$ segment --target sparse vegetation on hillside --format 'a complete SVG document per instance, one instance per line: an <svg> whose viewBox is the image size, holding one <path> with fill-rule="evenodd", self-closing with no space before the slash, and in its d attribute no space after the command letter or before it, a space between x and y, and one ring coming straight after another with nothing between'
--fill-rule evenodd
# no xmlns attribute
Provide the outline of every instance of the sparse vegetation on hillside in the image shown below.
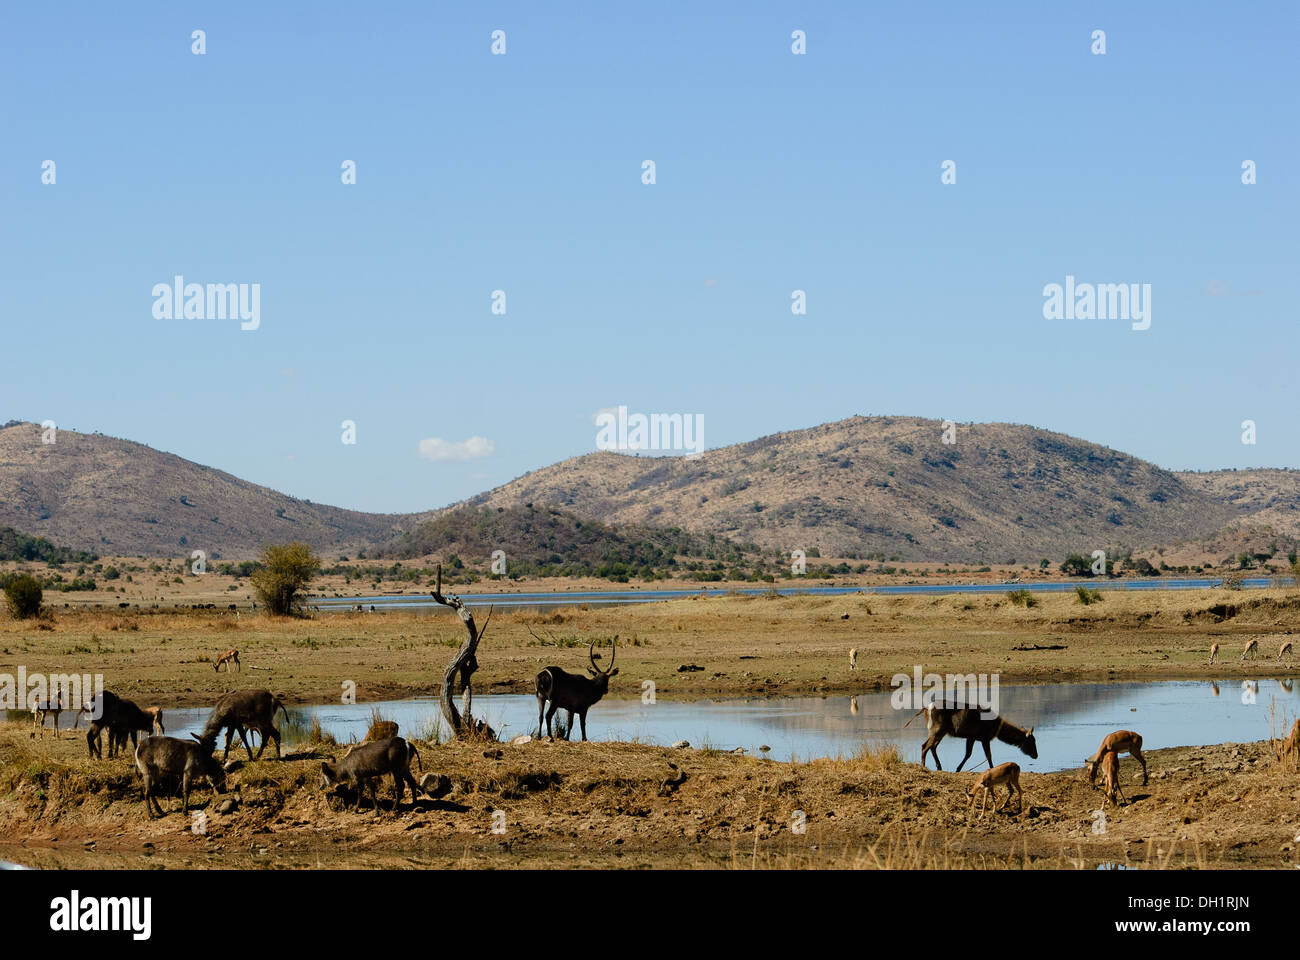
<svg viewBox="0 0 1300 960"><path fill-rule="evenodd" d="M11 527L0 527L0 561L37 561L55 564L64 563L94 563L98 558L96 554L54 545L43 537L34 537L25 535Z"/></svg>
<svg viewBox="0 0 1300 960"><path fill-rule="evenodd" d="M60 428L56 445L42 445L40 427L32 423L12 423L0 429L0 524L75 550L108 555L188 558L193 549L204 549L209 562L251 559L265 541L301 540L316 549L340 549L386 540L424 518L422 514L390 515L360 512L311 503L129 440ZM80 556L64 556L62 562L85 562Z"/></svg>
<svg viewBox="0 0 1300 960"><path fill-rule="evenodd" d="M624 583L633 578L650 580L681 576L699 580L754 579L776 561L751 545L740 545L715 534L695 535L673 527L630 527L617 529L554 507L536 507L532 504L509 508L463 507L432 519L371 555L406 559L437 554L446 557L449 570L464 579L492 576L491 555L502 549L507 577L597 577Z"/></svg>
<svg viewBox="0 0 1300 960"><path fill-rule="evenodd" d="M1057 555L1083 544L1129 543L1145 546L1208 535L1245 516L1247 511L1208 490L1188 488L1179 476L1126 454L1068 436L1010 423L959 425L955 443L944 443L941 422L905 417L856 417L710 451L697 460L593 453L538 470L467 502L473 506L514 507L527 503L548 503L620 528L667 516L688 532L711 532L777 552L808 548L814 539L823 553L842 557L877 553L901 559L985 564L1008 557Z"/></svg>

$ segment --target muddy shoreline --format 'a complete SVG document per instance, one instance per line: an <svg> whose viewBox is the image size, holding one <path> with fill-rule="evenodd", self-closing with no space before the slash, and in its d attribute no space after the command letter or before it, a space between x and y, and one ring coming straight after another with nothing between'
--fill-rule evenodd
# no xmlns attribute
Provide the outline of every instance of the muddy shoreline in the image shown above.
<svg viewBox="0 0 1300 960"><path fill-rule="evenodd" d="M979 817L968 812L967 792L975 774L924 770L886 748L845 760L783 763L704 750L675 750L629 743L419 744L424 768L450 777L452 793L391 809L391 782L380 789L381 813L352 811L316 784L320 760L341 751L329 745L297 746L285 759L240 763L229 778L236 807L222 814L206 789L194 795L206 818L201 835L173 798L158 821L146 818L139 783L125 760L85 761L73 741L31 741L11 723L0 729L0 858L36 866L247 868L558 867L997 867L1091 868L1113 863L1142 867L1235 867L1296 869L1300 814L1300 780L1294 764L1275 761L1268 742L1149 751L1150 786L1142 787L1136 763L1125 757L1121 772L1127 805L1106 807L1082 769L1021 776L1026 803ZM1017 756L1006 747L994 751L998 762Z"/></svg>

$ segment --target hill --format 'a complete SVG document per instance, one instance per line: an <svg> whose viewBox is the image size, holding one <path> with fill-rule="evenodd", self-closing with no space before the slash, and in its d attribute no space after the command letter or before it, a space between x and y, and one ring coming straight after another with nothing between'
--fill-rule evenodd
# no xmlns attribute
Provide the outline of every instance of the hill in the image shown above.
<svg viewBox="0 0 1300 960"><path fill-rule="evenodd" d="M1252 524L1271 526L1275 531L1293 536L1300 536L1300 470L1266 469L1225 470L1202 472L1181 472L1176 474L1187 488L1238 508L1248 513Z"/></svg>
<svg viewBox="0 0 1300 960"><path fill-rule="evenodd" d="M0 524L68 548L106 555L177 556L196 548L229 560L252 558L263 543L298 539L329 553L371 547L395 557L504 548L512 559L534 564L619 562L652 566L667 553L723 559L758 548L770 557L799 549L827 557L965 563L1030 563L1098 549L1137 551L1207 540L1203 553L1227 551L1234 543L1216 540L1226 530L1248 528L1300 537L1300 470L1256 470L1174 473L1129 455L1063 434L1011 423L958 425L954 443L944 443L941 422L907 417L855 417L704 452L697 460L596 452L556 463L451 507L419 514L372 514L311 503L128 440L63 430L54 445L42 445L39 426L23 422L0 427Z"/></svg>
<svg viewBox="0 0 1300 960"><path fill-rule="evenodd" d="M61 429L54 444L42 444L39 425L15 422L0 429L0 523L71 549L110 555L187 556L194 549L203 549L209 557L244 558L253 556L264 542L302 540L323 551L389 539L414 524L418 516L370 514L310 503L243 480L232 475L135 442Z"/></svg>
<svg viewBox="0 0 1300 960"><path fill-rule="evenodd" d="M746 548L714 534L695 535L678 528L661 528L627 525L617 529L554 507L535 508L531 503L521 507L465 507L444 513L423 523L380 550L367 552L367 557L410 559L432 555L469 560L480 566L499 548L505 553L508 574L528 576L590 576L623 578L638 571L661 570L675 565L678 557L737 562L758 551L753 547Z"/></svg>
<svg viewBox="0 0 1300 960"><path fill-rule="evenodd" d="M698 459L641 457L610 452L588 453L533 472L466 502L472 506L513 507L528 503L549 504L614 525L652 525L668 517L685 530L718 535L784 552L815 547L825 556L894 557L904 560L942 559L957 562L1027 562L1118 546L1145 547L1206 536L1252 514L1251 504L1229 500L1227 485L1195 484L1140 459L1066 435L1015 424L958 425L954 444L944 443L940 421L901 417L857 417L704 452Z"/></svg>

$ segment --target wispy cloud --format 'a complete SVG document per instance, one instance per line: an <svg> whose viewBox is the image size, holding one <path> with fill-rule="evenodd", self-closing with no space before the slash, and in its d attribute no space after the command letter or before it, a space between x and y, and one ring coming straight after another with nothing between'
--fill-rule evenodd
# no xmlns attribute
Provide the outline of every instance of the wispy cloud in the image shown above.
<svg viewBox="0 0 1300 960"><path fill-rule="evenodd" d="M434 462L466 462L485 458L491 455L495 448L492 441L483 437L475 436L461 442L454 442L438 437L421 440L418 446L418 453L421 458Z"/></svg>

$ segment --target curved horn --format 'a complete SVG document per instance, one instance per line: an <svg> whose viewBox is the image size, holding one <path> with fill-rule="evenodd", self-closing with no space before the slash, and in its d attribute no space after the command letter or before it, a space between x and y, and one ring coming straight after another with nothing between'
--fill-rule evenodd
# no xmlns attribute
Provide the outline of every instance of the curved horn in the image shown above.
<svg viewBox="0 0 1300 960"><path fill-rule="evenodd" d="M593 637L589 646L589 660L593 669L599 671L599 668L594 659L594 650L595 638Z"/></svg>
<svg viewBox="0 0 1300 960"><path fill-rule="evenodd" d="M609 669L605 671L607 674L612 672L616 655L616 648L617 634L611 640L611 656L609 664Z"/></svg>

